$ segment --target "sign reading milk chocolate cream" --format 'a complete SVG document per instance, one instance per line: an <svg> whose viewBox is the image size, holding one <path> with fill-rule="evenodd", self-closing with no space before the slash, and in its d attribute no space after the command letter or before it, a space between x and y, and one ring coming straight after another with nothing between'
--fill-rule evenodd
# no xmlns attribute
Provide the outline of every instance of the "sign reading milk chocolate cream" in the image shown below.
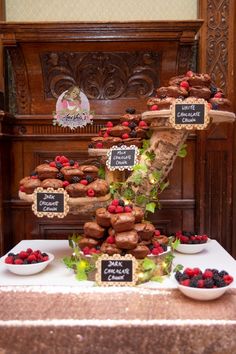
<svg viewBox="0 0 236 354"><path fill-rule="evenodd" d="M183 100L178 100L173 104L170 118L170 122L173 127L177 129L199 130L206 129L210 121L208 114L208 105L206 101L202 99L189 98L187 102L181 101Z"/></svg>
<svg viewBox="0 0 236 354"><path fill-rule="evenodd" d="M108 158L106 162L108 169L112 171L117 169L122 171L126 169L128 170L132 170L135 165L137 164L138 160L139 151L137 147L133 145L132 145L128 147L124 145L123 145L119 147L117 146L113 146L109 151L107 154Z"/></svg>
<svg viewBox="0 0 236 354"><path fill-rule="evenodd" d="M96 264L97 268L96 280L99 285L104 286L113 286L111 285L120 286L132 286L136 284L137 278L136 272L137 264L136 259L131 255L120 256L119 254L114 254L116 255L110 256L105 254L99 258Z"/></svg>
<svg viewBox="0 0 236 354"><path fill-rule="evenodd" d="M36 216L41 217L45 216L51 218L55 216L61 218L65 217L69 211L69 207L67 204L69 196L65 190L61 188L56 190L51 188L44 189L40 187L34 191L33 198L33 202L32 209Z"/></svg>

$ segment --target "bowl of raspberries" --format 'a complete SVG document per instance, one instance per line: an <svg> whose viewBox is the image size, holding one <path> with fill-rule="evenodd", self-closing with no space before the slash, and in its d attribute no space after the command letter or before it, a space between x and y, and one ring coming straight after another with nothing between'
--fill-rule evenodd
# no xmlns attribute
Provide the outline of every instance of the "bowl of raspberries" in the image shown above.
<svg viewBox="0 0 236 354"><path fill-rule="evenodd" d="M19 252L20 253L15 253L11 252L1 259L7 269L11 272L18 275L32 275L40 272L46 268L48 264L52 262L54 258L54 254L43 252L39 250L34 251L30 248L27 249Z"/></svg>
<svg viewBox="0 0 236 354"><path fill-rule="evenodd" d="M179 231L175 233L175 239L179 240L179 244L175 248L178 252L187 254L191 254L198 253L204 250L208 245L210 241L209 237L205 234L198 234L194 232L183 231Z"/></svg>
<svg viewBox="0 0 236 354"><path fill-rule="evenodd" d="M227 271L208 268L203 271L196 267L197 268L184 268L183 272L177 271L175 274L175 278L177 282L178 289L185 295L190 298L198 300L212 300L218 298L225 293L232 283L234 279Z"/></svg>

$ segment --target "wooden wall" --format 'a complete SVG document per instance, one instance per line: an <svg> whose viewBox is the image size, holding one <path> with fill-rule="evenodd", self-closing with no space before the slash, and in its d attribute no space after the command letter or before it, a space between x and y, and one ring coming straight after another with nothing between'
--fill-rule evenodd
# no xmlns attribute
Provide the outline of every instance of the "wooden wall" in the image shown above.
<svg viewBox="0 0 236 354"><path fill-rule="evenodd" d="M195 36L201 25L202 21L184 21L182 22L155 22L99 24L1 24L1 30L5 49L6 107L13 115L12 120L4 118L3 123L4 131L0 145L4 138L8 145L4 144L10 164L7 177L7 188L2 187L4 192L1 202L3 219L8 221L1 226L2 251L8 248L22 239L41 238L64 238L74 231L80 231L86 219L80 215L70 215L62 220L39 219L34 216L28 204L18 199L18 183L21 178L29 174L37 164L58 154L62 153L81 162L88 159L87 145L92 136L96 135L101 126L109 119L115 122L128 106L135 107L139 113L146 110L146 102L148 97L153 95L154 89L160 85L165 85L171 76L182 73L196 65L196 45ZM213 127L208 133L192 134L188 140L188 155L184 160L178 159L170 176L170 185L161 197L162 209L152 216L153 222L166 233L182 229L209 232L210 236L217 239L233 254L232 232L232 220L230 220L233 205L228 203L232 195L232 148L233 136L231 126ZM78 83L89 97L92 108L96 114L94 125L75 132L52 126L52 115L58 95L74 83ZM112 66L114 82L110 82L108 73ZM92 80L87 80L88 72L92 74ZM6 160L1 173L5 175Z"/></svg>

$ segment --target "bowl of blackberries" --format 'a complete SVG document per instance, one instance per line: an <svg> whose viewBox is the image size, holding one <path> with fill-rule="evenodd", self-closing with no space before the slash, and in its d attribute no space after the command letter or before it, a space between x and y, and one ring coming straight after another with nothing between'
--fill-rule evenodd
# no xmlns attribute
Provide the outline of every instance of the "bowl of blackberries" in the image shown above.
<svg viewBox="0 0 236 354"><path fill-rule="evenodd" d="M32 275L40 272L46 268L48 264L52 262L54 258L54 255L48 252L43 252L39 250L34 251L30 248L26 249L28 250L23 250L18 253L9 252L6 256L1 258L1 260L4 264L7 269L11 272L18 275Z"/></svg>
<svg viewBox="0 0 236 354"><path fill-rule="evenodd" d="M197 268L185 268L182 272L178 270L175 274L175 278L177 282L177 286L180 291L185 295L190 298L203 301L216 299L223 295L228 289L234 280L233 278L227 271L208 268L203 271L196 267Z"/></svg>
<svg viewBox="0 0 236 354"><path fill-rule="evenodd" d="M177 231L174 236L176 240L179 240L179 242L175 248L175 250L181 253L188 254L193 254L198 253L204 250L208 245L210 241L210 238L205 234L198 234L194 232L182 231Z"/></svg>

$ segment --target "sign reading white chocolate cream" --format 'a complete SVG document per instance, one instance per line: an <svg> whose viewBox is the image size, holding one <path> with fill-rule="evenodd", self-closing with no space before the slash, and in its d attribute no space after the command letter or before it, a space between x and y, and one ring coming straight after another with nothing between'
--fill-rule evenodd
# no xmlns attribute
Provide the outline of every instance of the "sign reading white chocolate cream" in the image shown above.
<svg viewBox="0 0 236 354"><path fill-rule="evenodd" d="M189 98L185 101L177 99L173 105L171 110L170 121L171 125L176 129L199 130L205 129L209 126L210 121L208 113L209 109L208 104L204 99Z"/></svg>
<svg viewBox="0 0 236 354"><path fill-rule="evenodd" d="M64 218L68 214L69 210L68 202L69 196L65 190L61 188L57 189L50 188L44 189L39 187L34 190L33 196L33 202L32 209L35 215L39 217L45 216L49 218L53 218L55 216L59 218Z"/></svg>
<svg viewBox="0 0 236 354"><path fill-rule="evenodd" d="M132 255L128 254L124 256L121 256L118 254L111 256L104 254L97 260L96 264L97 272L96 277L96 281L98 285L105 286L135 286L137 279L136 268L137 270L137 261Z"/></svg>
<svg viewBox="0 0 236 354"><path fill-rule="evenodd" d="M107 154L108 158L106 162L108 169L112 171L117 169L122 171L126 169L128 170L132 170L135 165L137 164L138 160L139 151L137 147L133 145L132 145L128 147L124 145L123 145L119 147L117 146L113 146L109 151Z"/></svg>

